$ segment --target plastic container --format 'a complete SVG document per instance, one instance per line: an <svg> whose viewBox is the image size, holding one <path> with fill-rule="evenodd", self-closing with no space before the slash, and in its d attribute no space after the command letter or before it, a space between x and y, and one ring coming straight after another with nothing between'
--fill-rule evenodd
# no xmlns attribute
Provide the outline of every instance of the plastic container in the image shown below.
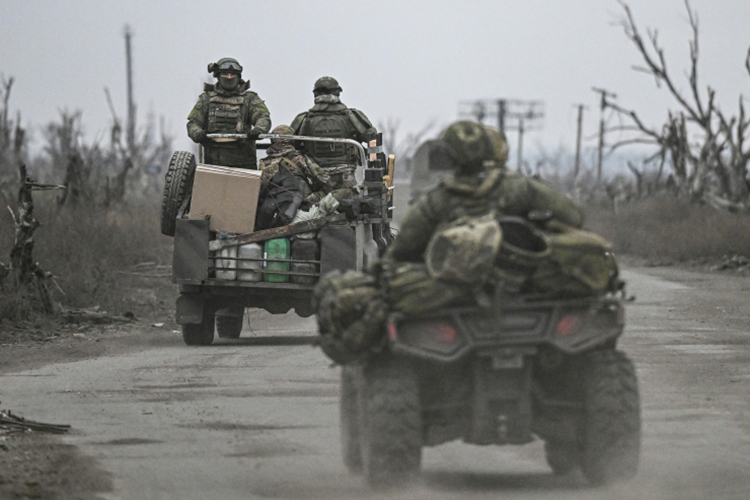
<svg viewBox="0 0 750 500"><path fill-rule="evenodd" d="M291 245L291 260L298 260L319 261L319 241L316 239L293 238ZM315 273L319 273L320 264L292 262L291 265L291 272ZM313 284L317 282L318 276L304 276L290 275L290 282L298 284Z"/></svg>
<svg viewBox="0 0 750 500"><path fill-rule="evenodd" d="M217 279L228 280L235 280L237 276L236 268L237 266L237 260L236 260L238 252L236 246L222 248L219 252L215 261L215 275Z"/></svg>
<svg viewBox="0 0 750 500"><path fill-rule="evenodd" d="M254 282L258 282L262 280L262 274L260 271L262 267L263 249L259 243L251 243L239 246L238 255L238 259L258 259L256 260L239 260L237 267L237 279L243 281Z"/></svg>
<svg viewBox="0 0 750 500"><path fill-rule="evenodd" d="M275 262L274 259L290 259L290 240L287 238L274 238L266 241L264 245L264 257L263 268L267 271L289 271L290 267L290 262ZM264 280L267 282L289 282L289 274L284 274L264 273Z"/></svg>

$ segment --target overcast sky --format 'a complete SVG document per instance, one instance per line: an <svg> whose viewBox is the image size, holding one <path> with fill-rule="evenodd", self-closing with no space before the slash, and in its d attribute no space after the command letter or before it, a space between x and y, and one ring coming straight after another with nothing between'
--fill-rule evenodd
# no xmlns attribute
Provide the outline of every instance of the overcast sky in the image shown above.
<svg viewBox="0 0 750 500"><path fill-rule="evenodd" d="M185 129L186 117L202 89L208 63L225 56L236 57L245 68L243 74L268 105L274 125L290 123L296 114L312 106L312 83L323 74L336 77L343 88L342 101L365 112L376 126L394 118L401 121L401 134L417 131L433 119L443 126L458 118L459 102L482 98L536 99L545 101L544 129L527 135L526 149L538 144L574 147L577 103L586 104L585 135L594 135L598 126L598 99L591 86L602 87L616 93L619 104L640 110L648 123L660 124L671 101L665 90L658 90L649 76L631 70L641 59L615 22L624 15L616 0L446 0L405 2L401 0L256 1L138 0L0 0L0 74L15 78L10 104L11 112L18 112L37 140L43 124L56 118L60 109L81 110L88 141L104 137L111 118L103 89L109 87L121 118L126 110L124 24L129 24L133 30L134 93L141 125L148 112L164 117L178 149L190 148ZM750 80L743 64L750 41L750 0L691 0L700 20L702 85L715 86L722 109L734 112L740 92L750 96ZM689 25L683 0L629 0L640 28L657 27L676 81L687 89Z"/></svg>

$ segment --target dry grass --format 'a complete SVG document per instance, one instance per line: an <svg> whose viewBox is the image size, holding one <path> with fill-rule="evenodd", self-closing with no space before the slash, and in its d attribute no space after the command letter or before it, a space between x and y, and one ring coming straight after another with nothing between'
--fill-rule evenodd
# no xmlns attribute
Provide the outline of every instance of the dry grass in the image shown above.
<svg viewBox="0 0 750 500"><path fill-rule="evenodd" d="M616 251L620 254L638 256L662 262L685 262L699 260L712 260L735 255L750 256L750 216L743 214L734 214L718 211L710 207L690 204L684 201L666 197L661 199L650 199L637 201L621 208L616 216L611 209L591 208L587 210L587 228L604 236L613 243Z"/></svg>
<svg viewBox="0 0 750 500"><path fill-rule="evenodd" d="M161 235L159 227L159 205L154 201L107 209L99 207L59 208L47 193L35 193L35 215L42 225L35 233L34 258L44 270L53 273L55 280L49 286L53 301L67 307L98 307L111 313L122 314L129 311L139 315L148 314L170 300L175 293L169 277L171 261L171 238ZM7 262L13 239L12 219L7 211L0 220L0 260ZM4 317L0 306L0 318Z"/></svg>

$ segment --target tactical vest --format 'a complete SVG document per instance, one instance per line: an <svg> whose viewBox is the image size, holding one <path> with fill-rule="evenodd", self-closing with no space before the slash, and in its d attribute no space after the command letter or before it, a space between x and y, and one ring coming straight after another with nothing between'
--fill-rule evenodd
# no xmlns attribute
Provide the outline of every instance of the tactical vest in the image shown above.
<svg viewBox="0 0 750 500"><path fill-rule="evenodd" d="M334 112L308 112L301 128L301 134L314 137L337 138L347 139L352 137L355 132L351 123L348 108ZM323 167L339 164L357 163L357 153L353 146L322 142L311 142L307 147L307 152Z"/></svg>
<svg viewBox="0 0 750 500"><path fill-rule="evenodd" d="M240 133L244 132L244 124L242 120L242 107L245 99L244 95L223 96L214 91L209 92L208 117L208 126L206 131L208 134L217 133Z"/></svg>

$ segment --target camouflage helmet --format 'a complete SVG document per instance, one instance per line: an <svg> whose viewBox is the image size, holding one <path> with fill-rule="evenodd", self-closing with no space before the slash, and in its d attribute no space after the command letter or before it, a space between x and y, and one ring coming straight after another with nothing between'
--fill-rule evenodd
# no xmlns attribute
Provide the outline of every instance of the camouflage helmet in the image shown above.
<svg viewBox="0 0 750 500"><path fill-rule="evenodd" d="M213 74L213 76L218 78L221 71L234 72L241 75L242 71L242 67L236 59L232 58L223 58L213 63L209 63L208 68L208 72Z"/></svg>
<svg viewBox="0 0 750 500"><path fill-rule="evenodd" d="M334 77L325 76L320 78L316 81L314 85L313 92L320 91L336 91L341 92L342 90L338 82Z"/></svg>
<svg viewBox="0 0 750 500"><path fill-rule="evenodd" d="M495 159L495 148L492 140L485 127L474 121L457 121L444 130L440 138L452 159L456 162L458 170L468 173L476 173L482 170L486 161L491 161Z"/></svg>
<svg viewBox="0 0 750 500"><path fill-rule="evenodd" d="M293 135L294 131L291 126L286 125L282 124L275 127L271 132L271 134L286 135ZM271 143L284 142L289 142L289 139L271 139Z"/></svg>
<svg viewBox="0 0 750 500"><path fill-rule="evenodd" d="M492 142L495 153L494 158L497 167L504 167L508 159L509 153L509 148L506 136L503 132L487 126L484 126Z"/></svg>

